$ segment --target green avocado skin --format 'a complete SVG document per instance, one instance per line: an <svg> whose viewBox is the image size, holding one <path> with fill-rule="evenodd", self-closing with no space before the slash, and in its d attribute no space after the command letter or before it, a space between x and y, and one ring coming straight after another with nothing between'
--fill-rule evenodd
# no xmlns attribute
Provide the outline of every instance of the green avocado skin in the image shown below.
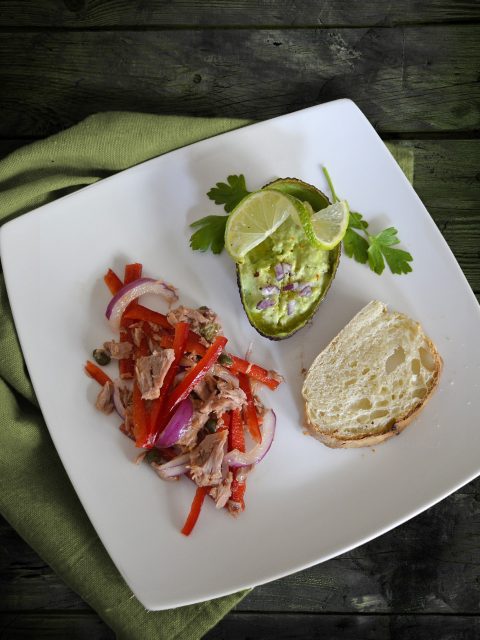
<svg viewBox="0 0 480 640"><path fill-rule="evenodd" d="M323 276L322 284L318 289L317 293L308 298L310 303L294 323L290 323L288 327L281 327L278 321L266 322L262 319L261 323L257 322L254 316L254 309L250 308L246 300L247 296L244 286L244 280L251 280L251 272L247 274L248 262L237 266L237 282L243 306L250 324L263 336L272 340L281 340L291 336L305 326L313 317L328 291L335 276L341 253L341 244L328 252L328 270ZM315 211L324 208L330 204L327 196L314 186L294 178L284 178L265 185L264 189L274 189L286 193L310 204Z"/></svg>

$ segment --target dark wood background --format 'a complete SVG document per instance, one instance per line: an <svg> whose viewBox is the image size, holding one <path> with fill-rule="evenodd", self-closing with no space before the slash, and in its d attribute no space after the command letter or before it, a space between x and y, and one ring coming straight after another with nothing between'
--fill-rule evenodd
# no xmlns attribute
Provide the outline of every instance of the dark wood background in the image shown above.
<svg viewBox="0 0 480 640"><path fill-rule="evenodd" d="M415 154L415 187L452 249L480 301L480 2L476 0L398 0L394 2L314 0L217 0L211 3L200 0L63 0L0 0L0 154L62 129L100 110L123 110L264 119L340 97L351 97L363 110L383 138L413 147ZM256 589L207 636L208 640L257 638L394 639L471 639L480 637L480 480L476 480L405 525L351 552L313 568ZM11 640L44 638L111 639L115 635L83 601L65 585L5 522L0 521L0 638Z"/></svg>

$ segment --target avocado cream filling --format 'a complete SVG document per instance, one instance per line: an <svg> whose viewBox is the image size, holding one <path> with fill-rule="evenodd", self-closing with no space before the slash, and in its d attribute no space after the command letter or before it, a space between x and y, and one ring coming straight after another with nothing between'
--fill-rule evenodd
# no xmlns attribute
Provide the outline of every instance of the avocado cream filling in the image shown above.
<svg viewBox="0 0 480 640"><path fill-rule="evenodd" d="M277 327L284 329L294 325L306 314L323 291L327 274L330 268L329 252L317 249L309 243L302 229L289 218L270 236L246 255L245 260L239 267L242 284L244 302L254 322L260 327ZM275 265L288 265L282 278L277 280ZM261 302L268 298L268 306Z"/></svg>

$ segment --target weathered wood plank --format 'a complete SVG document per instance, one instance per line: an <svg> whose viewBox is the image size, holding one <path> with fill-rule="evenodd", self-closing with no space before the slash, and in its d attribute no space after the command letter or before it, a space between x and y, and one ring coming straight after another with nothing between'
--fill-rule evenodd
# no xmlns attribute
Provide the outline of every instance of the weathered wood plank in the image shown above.
<svg viewBox="0 0 480 640"><path fill-rule="evenodd" d="M96 614L84 613L72 613L66 614L50 613L46 615L38 614L15 614L0 614L0 637L4 640L64 640L68 637L72 640L115 640L115 634Z"/></svg>
<svg viewBox="0 0 480 640"><path fill-rule="evenodd" d="M328 0L320 3L316 0L262 0L217 0L211 3L200 0L152 0L147 3L138 3L127 0L71 0L67 1L55 0L22 0L21 6L16 0L0 0L0 26L82 27L121 26L209 25L252 26L266 25L273 26L321 26L356 25L363 26L420 23L437 23L447 21L463 21L480 19L480 6L476 0L466 0L454 2L450 0L432 0L428 2L417 0L399 0L394 3L378 2L374 0L365 0L359 2Z"/></svg>
<svg viewBox="0 0 480 640"><path fill-rule="evenodd" d="M238 606L239 611L320 613L331 612L355 614L381 613L388 614L480 614L478 592L480 581L480 478L429 510L398 528L348 553L312 568L256 588ZM17 611L75 609L88 608L21 539L4 521L0 526L0 610L7 612Z"/></svg>
<svg viewBox="0 0 480 640"><path fill-rule="evenodd" d="M220 623L204 636L204 640L247 640L251 638L260 638L264 640L309 640L313 638L328 638L328 640L355 640L366 638L370 640L431 640L452 640L452 638L466 640L476 640L480 631L480 618L465 616L391 616L320 614L307 616L295 614L260 614L230 613ZM78 613L67 614L55 613L42 614L30 613L21 615L13 614L3 615L0 619L0 633L3 640L63 640L68 637L78 640L113 640L116 636L101 620L98 616Z"/></svg>
<svg viewBox="0 0 480 640"><path fill-rule="evenodd" d="M380 132L473 131L480 128L480 83L478 78L480 25L465 26L352 29L246 30L228 29L196 30L77 32L0 33L0 84L2 91L0 110L0 137L39 136L57 131L94 112L105 110L142 110L157 113L178 113L208 116L218 115L264 119L340 97L350 97L359 105Z"/></svg>
<svg viewBox="0 0 480 640"><path fill-rule="evenodd" d="M264 640L297 640L317 638L325 638L329 640L357 640L361 639L376 640L451 640L454 639L477 640L480 632L480 619L476 617L444 616L364 616L320 615L306 616L286 614L276 616L263 614L237 614L233 613L226 616L217 626L204 636L204 640L246 640L250 638L260 638Z"/></svg>

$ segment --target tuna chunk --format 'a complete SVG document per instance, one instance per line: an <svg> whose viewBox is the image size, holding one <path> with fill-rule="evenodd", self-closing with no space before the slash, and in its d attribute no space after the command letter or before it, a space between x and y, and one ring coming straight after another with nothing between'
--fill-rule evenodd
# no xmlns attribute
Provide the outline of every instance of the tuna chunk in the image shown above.
<svg viewBox="0 0 480 640"><path fill-rule="evenodd" d="M111 358L116 359L121 359L130 358L132 351L132 344L128 342L117 342L114 340L104 343L104 349L110 354Z"/></svg>
<svg viewBox="0 0 480 640"><path fill-rule="evenodd" d="M188 426L184 431L178 443L180 446L190 449L196 445L198 433L199 433L209 419L209 413L203 413L194 408L194 412Z"/></svg>
<svg viewBox="0 0 480 640"><path fill-rule="evenodd" d="M135 346L138 348L140 347L142 342L143 336L143 330L141 326L137 325L138 326L134 326L130 329L133 341Z"/></svg>
<svg viewBox="0 0 480 640"><path fill-rule="evenodd" d="M194 412L188 426L185 430L178 444L188 448L195 446L198 434L205 424L212 413L219 419L223 413L236 408L242 408L246 401L246 396L242 389L233 386L228 382L216 379L212 376L206 376L206 382L204 387L200 385L195 386L195 391L202 399L194 401Z"/></svg>
<svg viewBox="0 0 480 640"><path fill-rule="evenodd" d="M97 409L103 413L108 415L112 412L114 407L113 402L113 382L107 381L98 394L97 399L95 405Z"/></svg>
<svg viewBox="0 0 480 640"><path fill-rule="evenodd" d="M194 309L182 306L179 306L168 313L167 317L169 322L174 325L178 322L188 322L192 330L200 335L209 343L213 342L214 338L221 330L217 315L207 307L201 307Z"/></svg>
<svg viewBox="0 0 480 640"><path fill-rule="evenodd" d="M214 499L217 509L223 508L227 503L231 495L231 486L233 479L233 475L230 470L226 476L219 485L215 486L210 490L209 495Z"/></svg>
<svg viewBox="0 0 480 640"><path fill-rule="evenodd" d="M135 376L142 395L142 399L151 400L158 398L160 394L160 390L167 372L174 359L174 349L165 349L160 352L155 352L151 355L138 358L135 365Z"/></svg>
<svg viewBox="0 0 480 640"><path fill-rule="evenodd" d="M217 386L218 393L212 394L204 405L200 409L200 411L208 413L214 412L218 415L234 409L241 409L246 403L246 396L242 389L234 387L229 383L218 379Z"/></svg>
<svg viewBox="0 0 480 640"><path fill-rule="evenodd" d="M207 486L218 485L223 481L222 466L223 459L226 451L227 431L225 430L213 434L207 435L197 447L190 452L190 469L191 477L198 486Z"/></svg>

